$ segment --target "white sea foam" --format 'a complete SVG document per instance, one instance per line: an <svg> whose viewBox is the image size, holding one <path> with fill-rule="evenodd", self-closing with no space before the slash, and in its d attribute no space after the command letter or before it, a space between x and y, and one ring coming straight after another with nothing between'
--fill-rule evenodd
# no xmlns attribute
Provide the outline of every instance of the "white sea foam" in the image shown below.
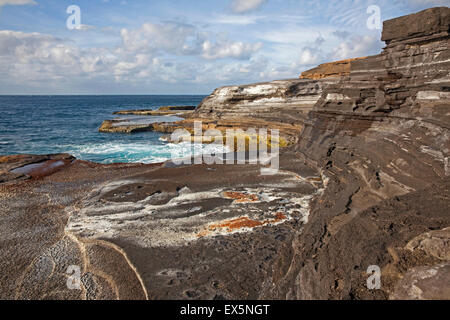
<svg viewBox="0 0 450 320"><path fill-rule="evenodd" d="M201 154L217 154L229 152L227 147L219 145L205 145L198 149L194 149L190 143L183 143L175 144L171 143L162 145L154 145L140 142L132 143L106 142L108 143L95 143L77 146L73 145L68 147L68 152L72 154L79 159L95 161L103 163L132 162L130 163L156 163L165 161L176 158L183 158Z"/></svg>

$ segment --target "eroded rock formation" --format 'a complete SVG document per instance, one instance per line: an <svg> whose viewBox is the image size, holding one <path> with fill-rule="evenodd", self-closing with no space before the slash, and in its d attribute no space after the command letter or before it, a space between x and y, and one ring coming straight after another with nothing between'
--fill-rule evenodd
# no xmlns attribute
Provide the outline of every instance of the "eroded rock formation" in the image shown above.
<svg viewBox="0 0 450 320"><path fill-rule="evenodd" d="M323 83L318 81L310 80L281 80L272 82L238 86L224 87L217 89L200 104L193 116L197 118L216 119L231 119L235 120L244 118L273 120L278 119L281 121L296 121L301 114L305 115L310 111L317 101L322 93Z"/></svg>
<svg viewBox="0 0 450 320"><path fill-rule="evenodd" d="M280 152L280 170L273 176L259 176L261 164L223 165L176 165L172 162L150 165L128 164L100 165L74 159L67 155L51 156L24 156L0 158L0 223L2 268L0 298L49 298L100 299L104 298L199 299L420 299L449 298L450 186L450 53L449 44L450 8L442 7L384 22L383 38L387 46L380 55L346 62L344 73L325 70L322 77L316 69L309 73L315 79L299 79L221 88L205 99L193 114L182 122L161 125L159 130L169 132L175 128L192 128L193 121L201 119L208 128L256 127L283 128L285 134L295 138ZM80 291L67 289L67 267L79 264L82 278ZM381 289L371 291L367 286L367 267L376 265L382 270Z"/></svg>
<svg viewBox="0 0 450 320"><path fill-rule="evenodd" d="M406 244L414 238L431 230L441 230L450 225L449 205L450 107L450 54L449 43L450 9L445 7L432 9L413 15L384 22L383 38L388 45L380 55L351 62L351 75L327 87L305 123L305 129L296 148L303 155L305 160L319 170L325 170L325 175L330 179L324 196L315 203L311 219L304 231L281 255L279 273L267 290L266 297L339 299L358 298L389 298L404 297L405 284L396 289L394 285L399 279L417 279L412 275L426 267L433 269L422 283L421 294L409 297L450 298L445 291L435 292L433 277L439 277L443 287L449 285L448 269L441 264L447 265L449 259ZM384 283L381 290L367 290L363 281L368 265L379 265L382 269ZM445 239L438 243L441 251L448 245L448 232Z"/></svg>

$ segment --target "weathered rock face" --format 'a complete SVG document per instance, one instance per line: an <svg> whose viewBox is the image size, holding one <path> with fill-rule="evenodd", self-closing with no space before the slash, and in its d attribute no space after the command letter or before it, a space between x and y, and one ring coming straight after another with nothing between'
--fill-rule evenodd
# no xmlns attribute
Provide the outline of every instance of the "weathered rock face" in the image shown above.
<svg viewBox="0 0 450 320"><path fill-rule="evenodd" d="M383 37L388 45L380 55L352 62L350 75L324 88L323 93L310 115L297 147L306 161L320 170L330 179L323 197L317 201L312 218L302 234L280 256L280 273L264 296L282 298L356 299L402 297L401 288L409 287L408 280L421 279L417 274L425 266L439 277L432 281L422 281L420 297L441 297L445 293L432 287L442 280L448 288L448 268L442 264L449 259L423 250L408 250L406 246L413 238L430 230L440 230L450 225L449 207L450 107L450 89L449 8L436 8L413 15L385 22ZM369 265L378 265L382 270L382 290L368 290L365 284L366 270ZM435 251L443 251L448 242L441 241ZM408 273L400 287L395 288L396 281Z"/></svg>
<svg viewBox="0 0 450 320"><path fill-rule="evenodd" d="M237 120L246 118L285 122L291 122L303 117L310 111L320 97L324 83L320 81L295 79L293 80L284 80L240 86L225 87L217 89L208 97L203 100L192 117L211 119L230 119Z"/></svg>
<svg viewBox="0 0 450 320"><path fill-rule="evenodd" d="M423 37L438 37L442 34L443 36L450 31L449 19L450 20L448 7L439 7L426 10L419 13L406 16L387 21L383 25L382 41L385 41L388 45L405 40L415 42Z"/></svg>

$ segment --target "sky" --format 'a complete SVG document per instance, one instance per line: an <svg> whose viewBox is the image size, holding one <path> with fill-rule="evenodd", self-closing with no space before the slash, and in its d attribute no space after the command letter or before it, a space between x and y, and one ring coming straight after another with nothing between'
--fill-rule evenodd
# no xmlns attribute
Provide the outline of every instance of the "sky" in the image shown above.
<svg viewBox="0 0 450 320"><path fill-rule="evenodd" d="M198 0L0 0L0 94L209 94L217 87L299 77L301 72L324 62L377 54L382 50L381 33L378 22L437 6L450 6L450 0ZM74 5L79 8L79 20L73 15L77 12L69 9Z"/></svg>

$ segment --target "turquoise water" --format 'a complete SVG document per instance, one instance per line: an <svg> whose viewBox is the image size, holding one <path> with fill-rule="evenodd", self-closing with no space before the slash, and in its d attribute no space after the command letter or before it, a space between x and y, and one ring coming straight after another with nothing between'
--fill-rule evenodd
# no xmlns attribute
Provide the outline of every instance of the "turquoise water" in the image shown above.
<svg viewBox="0 0 450 320"><path fill-rule="evenodd" d="M131 162L153 163L170 159L173 153L183 157L190 153L190 148L182 144L178 145L168 144L160 140L161 133L146 132L129 135L123 134L98 133L98 129L104 119L114 119L112 113L119 110L134 109L156 109L160 106L171 105L198 105L205 96L0 96L0 155L31 154L69 153L80 159L104 163Z"/></svg>

